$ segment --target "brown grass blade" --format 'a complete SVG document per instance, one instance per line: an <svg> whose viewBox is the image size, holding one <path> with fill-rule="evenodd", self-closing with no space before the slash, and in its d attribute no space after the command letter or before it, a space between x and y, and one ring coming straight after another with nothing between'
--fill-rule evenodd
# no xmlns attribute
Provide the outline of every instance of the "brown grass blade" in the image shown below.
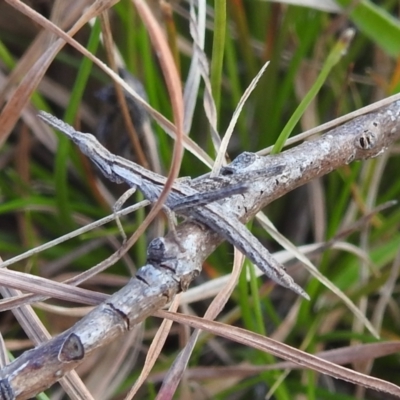
<svg viewBox="0 0 400 400"><path fill-rule="evenodd" d="M389 382L353 371L297 349L291 347L285 344L238 327L229 326L213 321L206 320L197 317L185 315L173 314L166 311L158 311L155 315L162 318L169 318L175 321L192 327L197 329L201 329L237 342L274 355L275 356L313 370L333 377L339 379L371 389L394 395L400 397L400 387Z"/></svg>
<svg viewBox="0 0 400 400"><path fill-rule="evenodd" d="M11 270L5 269L0 269L0 279L3 286L21 290L46 296L74 302L92 305L96 305L106 300L109 296L104 294L80 288L57 282L29 274Z"/></svg>
<svg viewBox="0 0 400 400"><path fill-rule="evenodd" d="M3 129L0 133L0 146L4 143L14 126L20 116L22 110L28 102L30 97L39 84L51 63L58 52L65 44L64 40L58 39L42 54L27 73L14 93L3 109L0 115L0 125ZM106 2L96 2L89 7L80 18L67 33L64 32L55 25L35 11L20 1L12 0L6 0L8 4L15 8L23 14L28 16L32 21L36 22L57 34L61 32L69 39L73 35L86 23L105 9L112 6L115 0Z"/></svg>
<svg viewBox="0 0 400 400"><path fill-rule="evenodd" d="M167 400L173 398L178 385L181 380L186 369L190 358L200 334L200 330L196 329L191 336L188 343L175 360L172 366L165 377L163 384L157 396L157 400ZM228 281L213 300L206 313L204 318L211 319L211 320L216 318L225 306L237 284L242 268L244 260L244 256L235 248L235 255L233 269Z"/></svg>
<svg viewBox="0 0 400 400"><path fill-rule="evenodd" d="M161 351L170 332L173 321L165 319L162 323L157 332L147 353L145 362L142 370L139 376L134 385L126 396L124 400L130 400L132 399L148 377L161 352ZM178 308L180 303L180 299L181 295L179 293L174 299L168 311L176 312Z"/></svg>
<svg viewBox="0 0 400 400"><path fill-rule="evenodd" d="M37 345L52 338L51 336L36 314L30 306L22 306L22 307L13 311L14 314L21 326L32 341ZM71 371L59 381L65 391L70 397L71 399L78 400L82 399L91 400L92 397L79 377L76 371ZM0 287L0 292L3 297L6 298L10 296L17 296L22 295L20 291L3 287Z"/></svg>

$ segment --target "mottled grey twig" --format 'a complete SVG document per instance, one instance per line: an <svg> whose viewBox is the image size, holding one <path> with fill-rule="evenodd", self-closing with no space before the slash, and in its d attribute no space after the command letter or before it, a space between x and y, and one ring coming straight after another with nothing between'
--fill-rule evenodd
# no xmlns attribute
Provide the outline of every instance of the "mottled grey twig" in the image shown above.
<svg viewBox="0 0 400 400"><path fill-rule="evenodd" d="M194 277L199 273L202 262L223 239L212 229L205 229L189 220L177 227L177 234L180 239L179 247L172 235L156 239L150 245L148 262L128 284L67 331L34 349L28 351L0 371L0 399L26 399L47 388L81 363L83 359L97 348L110 342L169 302L176 293L187 288ZM190 187L199 192L218 189L243 182L243 178L252 183L243 194L222 200L218 206L230 214L234 212L242 222L246 222L267 204L295 188L304 184L354 160L360 160L377 156L383 152L400 137L400 102L396 102L375 112L360 117L317 138L278 155L262 157L246 152L223 170L223 175L218 179L210 179L205 176L191 181ZM285 169L272 179L260 180L260 171L282 164ZM399 396L400 388L390 392Z"/></svg>

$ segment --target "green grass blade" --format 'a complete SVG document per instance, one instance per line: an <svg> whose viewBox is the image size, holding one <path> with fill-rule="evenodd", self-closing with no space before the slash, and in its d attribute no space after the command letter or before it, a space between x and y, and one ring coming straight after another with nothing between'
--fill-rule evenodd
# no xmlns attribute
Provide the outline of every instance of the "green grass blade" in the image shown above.
<svg viewBox="0 0 400 400"><path fill-rule="evenodd" d="M68 193L67 176L67 164L71 143L64 135L60 135L58 148L55 163L55 181L60 220L64 227L71 229L74 225L71 218L71 211ZM63 120L72 125L78 110L90 73L92 66L92 62L85 57L81 62L74 86L72 90L69 103L64 115ZM100 22L96 20L91 32L87 47L90 52L95 53L99 44L100 36Z"/></svg>
<svg viewBox="0 0 400 400"><path fill-rule="evenodd" d="M279 153L282 149L286 141L290 135L306 109L317 94L326 80L333 67L338 63L342 56L346 51L351 40L354 34L353 30L347 30L337 42L329 54L326 61L323 66L321 71L314 84L299 105L285 126L278 138L271 153L274 154Z"/></svg>
<svg viewBox="0 0 400 400"><path fill-rule="evenodd" d="M337 0L337 3L343 7L350 7L350 18L360 31L362 32L371 39L388 54L394 57L398 57L400 54L400 24L399 20L395 18L382 8L368 0L361 1L353 8L354 1L348 0Z"/></svg>

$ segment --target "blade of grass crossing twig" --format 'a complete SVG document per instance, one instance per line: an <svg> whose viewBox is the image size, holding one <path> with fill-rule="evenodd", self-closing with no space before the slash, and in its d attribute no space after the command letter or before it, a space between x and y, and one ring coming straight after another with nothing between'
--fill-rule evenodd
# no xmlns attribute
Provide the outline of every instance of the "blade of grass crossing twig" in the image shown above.
<svg viewBox="0 0 400 400"><path fill-rule="evenodd" d="M308 106L317 94L326 80L331 70L339 61L346 50L354 34L354 30L348 28L340 38L328 56L326 61L323 66L321 71L312 87L295 111L285 126L278 138L271 152L273 154L279 153L284 146L286 141Z"/></svg>
<svg viewBox="0 0 400 400"><path fill-rule="evenodd" d="M262 67L256 76L247 88L240 100L233 114L228 127L221 142L221 143L213 169L210 176L217 176L219 173L224 161L228 145L231 138L238 119L246 101L256 86L259 80L263 74L270 62L266 62Z"/></svg>

